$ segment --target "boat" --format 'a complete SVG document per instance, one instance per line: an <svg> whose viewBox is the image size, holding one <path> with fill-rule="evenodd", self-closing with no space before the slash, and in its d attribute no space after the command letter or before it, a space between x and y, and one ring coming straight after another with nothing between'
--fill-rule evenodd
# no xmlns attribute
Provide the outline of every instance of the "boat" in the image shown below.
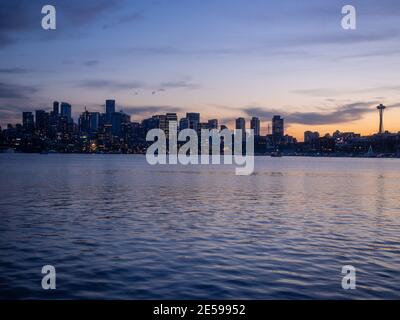
<svg viewBox="0 0 400 320"><path fill-rule="evenodd" d="M364 155L367 157L372 158L377 156L373 151L373 149L371 145L370 146L368 152Z"/></svg>
<svg viewBox="0 0 400 320"><path fill-rule="evenodd" d="M271 152L271 157L281 157L283 156L281 152L278 150Z"/></svg>

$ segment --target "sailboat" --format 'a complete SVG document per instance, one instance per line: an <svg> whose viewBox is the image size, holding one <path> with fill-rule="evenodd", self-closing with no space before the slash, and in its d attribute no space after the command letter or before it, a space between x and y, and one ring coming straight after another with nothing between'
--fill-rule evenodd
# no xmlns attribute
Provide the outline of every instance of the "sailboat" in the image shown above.
<svg viewBox="0 0 400 320"><path fill-rule="evenodd" d="M370 145L368 152L366 154L367 157L374 157L376 156L374 152L373 151L372 145Z"/></svg>

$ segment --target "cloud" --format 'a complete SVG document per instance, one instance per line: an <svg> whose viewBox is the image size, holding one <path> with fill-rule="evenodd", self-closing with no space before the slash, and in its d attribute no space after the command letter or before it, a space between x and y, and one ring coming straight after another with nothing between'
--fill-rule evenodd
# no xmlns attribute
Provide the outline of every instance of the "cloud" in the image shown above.
<svg viewBox="0 0 400 320"><path fill-rule="evenodd" d="M4 126L5 125L9 123L12 124L20 123L21 121L22 116L22 112L29 111L30 111L34 112L35 108L26 104L25 101L21 104L19 99L17 104L13 103L14 102L18 100L10 100L10 102L6 101L5 103L1 101L0 114L0 125Z"/></svg>
<svg viewBox="0 0 400 320"><path fill-rule="evenodd" d="M57 33L43 33L40 27L41 11L41 7L46 4L40 0L2 0L0 3L0 47L8 46L28 37L25 36L29 33L29 40L42 39L59 39L63 36L76 36L76 32L71 31L91 23L101 16L109 13L120 8L123 0L89 0L81 1L77 0L61 1L54 0L51 4L56 7L57 17Z"/></svg>
<svg viewBox="0 0 400 320"><path fill-rule="evenodd" d="M387 59L388 57L397 56L398 54L398 48L387 48L379 46L378 48L370 49L367 51L363 50L353 54L348 54L348 52L345 56L339 57L335 59L339 61L342 60L363 59L365 59L377 57L382 57L383 59Z"/></svg>
<svg viewBox="0 0 400 320"><path fill-rule="evenodd" d="M396 103L391 105L390 104L387 108L389 109L394 108L400 108L400 103Z"/></svg>
<svg viewBox="0 0 400 320"><path fill-rule="evenodd" d="M205 55L214 56L241 55L242 54L259 54L264 52L267 47L258 46L250 47L241 46L239 47L231 46L233 47L207 47L209 48L201 47L189 47L165 45L156 45L154 46L141 46L127 47L121 50L122 54L133 55L156 56L186 56L190 55L199 56L207 56ZM280 51L275 53L278 54L283 53ZM268 48L269 52L271 49L269 46ZM299 54L298 50L296 53Z"/></svg>
<svg viewBox="0 0 400 320"><path fill-rule="evenodd" d="M7 110L1 110L0 108L0 126L4 126L9 123L11 124L15 124L21 122L21 117L17 117L19 116L14 112L11 112ZM4 129L4 127L1 128Z"/></svg>
<svg viewBox="0 0 400 320"><path fill-rule="evenodd" d="M95 60L90 60L83 62L84 65L89 67L98 65L100 62L101 61Z"/></svg>
<svg viewBox="0 0 400 320"><path fill-rule="evenodd" d="M388 86L370 87L356 90L344 89L338 90L326 88L303 89L295 90L291 91L291 92L312 97L329 97L343 95L348 95L356 93L369 93L373 92L392 91L400 91L400 85L386 85ZM336 100L332 98L326 99L326 100L331 102L335 102Z"/></svg>
<svg viewBox="0 0 400 320"><path fill-rule="evenodd" d="M33 107L27 107L20 104L19 104L5 103L7 104L2 104L0 111L2 111L6 113L18 113L18 114L25 111L33 111L36 109Z"/></svg>
<svg viewBox="0 0 400 320"><path fill-rule="evenodd" d="M134 116L140 116L140 117L153 115L158 114L164 114L170 112L175 113L182 112L183 108L176 106L128 106L123 108L123 111Z"/></svg>
<svg viewBox="0 0 400 320"><path fill-rule="evenodd" d="M354 33L348 33L342 32L338 33L324 34L313 33L309 35L302 35L296 34L292 36L289 35L287 39L284 39L276 41L276 45L287 46L304 46L339 45L354 45L364 43L378 42L382 41L395 39L398 38L398 34L399 34L397 30L388 30L386 29L377 31L365 33L358 32Z"/></svg>
<svg viewBox="0 0 400 320"><path fill-rule="evenodd" d="M187 80L180 80L176 81L170 81L162 82L159 86L165 89L178 89L182 88L187 89L198 89L199 87L199 85L193 83Z"/></svg>
<svg viewBox="0 0 400 320"><path fill-rule="evenodd" d="M1 33L1 30L0 32L0 47L6 46L11 44L15 41L8 36L8 35ZM0 18L1 20L1 16Z"/></svg>
<svg viewBox="0 0 400 320"><path fill-rule="evenodd" d="M0 68L0 73L9 74L22 74L32 72L32 70L31 69L21 68L14 67L12 68Z"/></svg>
<svg viewBox="0 0 400 320"><path fill-rule="evenodd" d="M0 99L25 99L36 93L38 90L36 87L13 84L8 83L0 82Z"/></svg>
<svg viewBox="0 0 400 320"><path fill-rule="evenodd" d="M136 81L132 82L121 82L110 80L84 80L78 84L78 86L83 87L90 89L96 89L123 90L128 90L132 89L143 88L144 84L140 82Z"/></svg>
<svg viewBox="0 0 400 320"><path fill-rule="evenodd" d="M0 1L0 47L5 46L11 44L15 42L15 39L11 35L16 32L26 31L34 26L34 22L33 15L30 15L25 9L24 4L20 1Z"/></svg>
<svg viewBox="0 0 400 320"><path fill-rule="evenodd" d="M315 89L306 89L296 90L292 91L292 92L303 95L320 97L333 96L337 95L338 93L338 91L336 90L324 88L317 88Z"/></svg>
<svg viewBox="0 0 400 320"><path fill-rule="evenodd" d="M278 114L284 117L288 123L307 125L326 125L342 123L346 123L359 120L366 114L377 111L375 107L378 103L377 101L371 101L367 102L359 102L347 104L339 107L330 112L282 112L276 109L268 109L257 107L250 107L243 109L244 113L248 116L256 116L262 118L272 118L272 116Z"/></svg>
<svg viewBox="0 0 400 320"><path fill-rule="evenodd" d="M24 111L33 111L39 107L36 107L42 105L42 100L41 102L36 93L40 90L36 87L27 85L19 85L11 83L7 83L0 81L0 124L4 125L8 123L13 123L11 124L19 123L21 119L21 113Z"/></svg>
<svg viewBox="0 0 400 320"><path fill-rule="evenodd" d="M118 90L146 89L151 89L153 90L151 91L153 95L159 92L163 92L169 89L188 89L193 90L199 88L200 86L194 83L189 80L174 80L162 82L158 85L152 86L146 84L139 81L123 82L122 81L106 80L88 79L78 83L77 87L84 87L90 89L98 89L105 90L103 89ZM158 87L158 89L151 88Z"/></svg>
<svg viewBox="0 0 400 320"><path fill-rule="evenodd" d="M299 34L298 32L292 33L282 33L279 38L268 38L253 44L225 46L205 47L160 45L148 46L137 46L124 48L119 51L124 55L145 56L198 56L202 57L207 56L215 57L220 56L275 56L280 58L285 57L310 57L321 56L321 53L315 52L309 49L315 49L319 50L322 46L341 46L363 44L367 44L377 42L383 42L387 40L393 41L399 39L399 33L395 30L384 30L382 31L363 34L359 33L353 34L340 33L322 34ZM335 59L343 59L358 58L389 54L394 55L397 53L396 49L389 48L375 53L363 51L359 53L355 53L343 52L344 56L339 56Z"/></svg>
<svg viewBox="0 0 400 320"><path fill-rule="evenodd" d="M87 0L83 1L77 0L70 0L67 2L62 1L55 5L64 16L66 24L76 26L80 26L88 24L96 20L100 16L111 13L120 8L123 1L121 0Z"/></svg>
<svg viewBox="0 0 400 320"><path fill-rule="evenodd" d="M371 90L366 90L366 92L375 91L398 91L400 90L400 86L398 85L394 85L392 86L383 86L370 89Z"/></svg>

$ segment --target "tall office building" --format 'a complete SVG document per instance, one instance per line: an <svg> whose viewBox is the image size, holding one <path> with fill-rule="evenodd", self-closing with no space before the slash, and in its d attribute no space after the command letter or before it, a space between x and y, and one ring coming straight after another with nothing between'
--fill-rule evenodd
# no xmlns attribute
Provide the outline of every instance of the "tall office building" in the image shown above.
<svg viewBox="0 0 400 320"><path fill-rule="evenodd" d="M239 129L244 130L246 129L246 123L244 118L240 117L241 118L237 118L235 122L235 129Z"/></svg>
<svg viewBox="0 0 400 320"><path fill-rule="evenodd" d="M216 119L212 119L208 120L208 127L210 130L213 129L218 129L218 120Z"/></svg>
<svg viewBox="0 0 400 320"><path fill-rule="evenodd" d="M115 100L106 100L106 114L111 114L115 112Z"/></svg>
<svg viewBox="0 0 400 320"><path fill-rule="evenodd" d="M58 115L60 111L59 110L59 103L58 101L54 101L53 104L53 116L57 116Z"/></svg>
<svg viewBox="0 0 400 320"><path fill-rule="evenodd" d="M112 118L113 113L115 113L115 100L106 100L106 105L105 103L106 111L106 122L111 124Z"/></svg>
<svg viewBox="0 0 400 320"><path fill-rule="evenodd" d="M165 115L156 115L152 117L152 122L157 126L156 128L163 130L165 133L167 129L167 120Z"/></svg>
<svg viewBox="0 0 400 320"><path fill-rule="evenodd" d="M284 119L280 117L282 116L276 115L274 115L272 121L272 134L274 137L275 138L282 138L284 135Z"/></svg>
<svg viewBox="0 0 400 320"><path fill-rule="evenodd" d="M125 113L121 110L120 111L121 115L121 119L122 123L130 123L131 121L131 116Z"/></svg>
<svg viewBox="0 0 400 320"><path fill-rule="evenodd" d="M48 132L49 124L49 114L43 110L37 110L35 111L36 125L36 130L41 133L46 133Z"/></svg>
<svg viewBox="0 0 400 320"><path fill-rule="evenodd" d="M98 112L91 112L90 115L90 133L94 133L98 132L100 124L100 113Z"/></svg>
<svg viewBox="0 0 400 320"><path fill-rule="evenodd" d="M177 122L177 114L175 113L167 113L166 115L166 119L169 123L169 121L173 121Z"/></svg>
<svg viewBox="0 0 400 320"><path fill-rule="evenodd" d="M188 119L186 118L181 118L179 122L179 129L180 131L185 129L189 129L190 127L190 123Z"/></svg>
<svg viewBox="0 0 400 320"><path fill-rule="evenodd" d="M169 133L169 126L170 122L175 122L175 123L177 127L177 114L175 113L166 113L165 117L166 123L166 130L164 130L165 134L168 135Z"/></svg>
<svg viewBox="0 0 400 320"><path fill-rule="evenodd" d="M246 127L245 120L244 118L238 118L236 119L235 128L238 129L245 130Z"/></svg>
<svg viewBox="0 0 400 320"><path fill-rule="evenodd" d="M199 124L198 122L197 129L197 134L199 138L200 143L202 143L203 139L202 141L202 130L209 130L209 126L208 122L200 122ZM205 138L205 141L209 140L207 139L209 138Z"/></svg>
<svg viewBox="0 0 400 320"><path fill-rule="evenodd" d="M70 104L65 102L61 102L61 117L67 118L70 121L72 118L72 108Z"/></svg>
<svg viewBox="0 0 400 320"><path fill-rule="evenodd" d="M125 124L130 123L130 117L127 113L126 115L122 110L120 112L116 112L112 113L111 118L111 132L113 136L122 137Z"/></svg>
<svg viewBox="0 0 400 320"><path fill-rule="evenodd" d="M84 112L80 115L78 123L80 132L85 133L89 133L90 129L90 114L86 109L85 112Z"/></svg>
<svg viewBox="0 0 400 320"><path fill-rule="evenodd" d="M34 117L32 112L23 112L23 129L28 132L30 132L34 131Z"/></svg>
<svg viewBox="0 0 400 320"><path fill-rule="evenodd" d="M60 106L58 101L54 101L53 104L53 109L50 113L49 120L49 128L51 136L51 138L55 138L55 137L57 130L58 123L60 112Z"/></svg>
<svg viewBox="0 0 400 320"><path fill-rule="evenodd" d="M254 136L260 136L260 119L257 117L252 117L250 124L250 127L253 131L254 129Z"/></svg>
<svg viewBox="0 0 400 320"><path fill-rule="evenodd" d="M242 130L242 140L245 140L246 136L246 123L244 118L240 117L241 118L237 118L235 124L235 129L240 130L238 129Z"/></svg>
<svg viewBox="0 0 400 320"><path fill-rule="evenodd" d="M151 118L145 119L142 121L142 125L144 129L145 133L146 133L150 130L160 128L160 119L156 116L152 116Z"/></svg>
<svg viewBox="0 0 400 320"><path fill-rule="evenodd" d="M198 129L198 125L200 122L200 113L186 113L186 117L189 121L190 125L190 128L196 130Z"/></svg>
<svg viewBox="0 0 400 320"><path fill-rule="evenodd" d="M208 130L210 129L209 126L208 121L207 123L205 122L200 122L198 125L198 133L201 134L201 130L204 129L204 130Z"/></svg>
<svg viewBox="0 0 400 320"><path fill-rule="evenodd" d="M122 128L123 114L120 112L113 112L111 116L111 132L113 136L121 137L122 133Z"/></svg>

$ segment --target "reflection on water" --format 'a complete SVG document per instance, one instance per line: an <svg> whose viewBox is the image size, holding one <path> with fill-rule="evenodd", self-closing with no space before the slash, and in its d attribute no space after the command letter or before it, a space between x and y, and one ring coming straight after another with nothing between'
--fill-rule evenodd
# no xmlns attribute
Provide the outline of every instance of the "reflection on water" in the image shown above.
<svg viewBox="0 0 400 320"><path fill-rule="evenodd" d="M0 159L0 298L61 298L158 299L247 298L260 299L331 298L399 298L400 274L400 203L398 195L400 180L400 160L379 159L256 158L255 171L252 176L235 176L233 166L148 166L143 156L121 155L43 155L1 154ZM41 289L41 267L48 263L57 268L57 290L50 292ZM357 290L347 292L341 288L341 267L348 264L357 267Z"/></svg>

